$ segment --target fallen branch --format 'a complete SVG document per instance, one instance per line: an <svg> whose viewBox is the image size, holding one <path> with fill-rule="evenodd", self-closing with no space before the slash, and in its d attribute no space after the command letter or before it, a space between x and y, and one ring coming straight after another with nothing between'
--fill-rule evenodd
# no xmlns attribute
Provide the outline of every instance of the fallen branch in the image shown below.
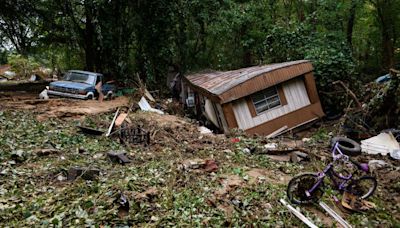
<svg viewBox="0 0 400 228"><path fill-rule="evenodd" d="M354 100L359 108L361 109L362 107L362 105L355 94L354 93L354 92L349 89L342 81L338 80L339 81L336 81L332 83L333 85L340 84L347 92Z"/></svg>

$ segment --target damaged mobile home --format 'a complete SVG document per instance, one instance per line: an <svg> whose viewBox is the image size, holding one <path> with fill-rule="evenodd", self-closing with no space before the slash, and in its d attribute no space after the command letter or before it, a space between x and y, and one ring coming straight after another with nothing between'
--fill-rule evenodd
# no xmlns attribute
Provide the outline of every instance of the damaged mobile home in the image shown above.
<svg viewBox="0 0 400 228"><path fill-rule="evenodd" d="M320 118L324 115L319 98L313 75L313 67L310 61L302 60L289 62L252 67L224 72L213 71L215 72L198 73L186 76L183 81L182 88L183 98L188 107L193 107L197 113L203 113L212 123L225 132L237 127L251 134L270 135L290 130Z"/></svg>

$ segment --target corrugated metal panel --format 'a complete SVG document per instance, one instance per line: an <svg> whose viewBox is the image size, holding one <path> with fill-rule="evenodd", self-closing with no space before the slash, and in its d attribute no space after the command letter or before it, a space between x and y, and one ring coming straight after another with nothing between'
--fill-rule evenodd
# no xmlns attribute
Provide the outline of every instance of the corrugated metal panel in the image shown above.
<svg viewBox="0 0 400 228"><path fill-rule="evenodd" d="M226 103L240 98L290 79L309 72L313 70L312 65L308 60L301 60L299 61L295 61L283 63L259 66L224 72L218 72L200 73L187 76L186 79L192 86L209 96L213 96L213 100L217 100L222 103Z"/></svg>
<svg viewBox="0 0 400 228"><path fill-rule="evenodd" d="M283 90L285 94L288 104L284 106L277 108L269 110L253 118L249 110L248 105L245 99L241 99L233 103L233 109L239 128L244 130L252 128L261 124L267 122L284 115L299 109L308 105L310 105L310 101L308 97L306 89L303 80L299 78L300 79L291 80L290 82L283 84Z"/></svg>

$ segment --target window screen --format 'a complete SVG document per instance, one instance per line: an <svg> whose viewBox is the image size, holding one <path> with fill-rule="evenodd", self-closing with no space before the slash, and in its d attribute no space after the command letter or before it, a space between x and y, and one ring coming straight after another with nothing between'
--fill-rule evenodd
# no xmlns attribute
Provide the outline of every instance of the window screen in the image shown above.
<svg viewBox="0 0 400 228"><path fill-rule="evenodd" d="M266 89L255 94L251 96L257 114L281 105L281 102L276 87L273 87Z"/></svg>

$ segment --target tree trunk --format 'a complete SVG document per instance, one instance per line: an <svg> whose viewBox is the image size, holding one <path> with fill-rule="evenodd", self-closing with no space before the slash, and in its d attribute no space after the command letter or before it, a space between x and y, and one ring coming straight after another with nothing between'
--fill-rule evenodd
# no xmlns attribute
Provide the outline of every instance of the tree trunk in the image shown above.
<svg viewBox="0 0 400 228"><path fill-rule="evenodd" d="M375 5L377 12L377 17L380 24L381 33L382 57L382 65L385 70L391 69L394 65L394 41L396 38L393 17L397 16L392 13L393 6L390 1L380 0L375 1Z"/></svg>
<svg viewBox="0 0 400 228"><path fill-rule="evenodd" d="M85 14L86 18L85 27L85 58L86 64L85 69L89 71L94 71L95 61L95 46L94 42L95 34L95 30L93 22L93 1L91 0L85 0Z"/></svg>
<svg viewBox="0 0 400 228"><path fill-rule="evenodd" d="M348 43L352 49L352 41L353 31L356 14L357 0L351 0L350 12L348 21L347 32L347 39Z"/></svg>

